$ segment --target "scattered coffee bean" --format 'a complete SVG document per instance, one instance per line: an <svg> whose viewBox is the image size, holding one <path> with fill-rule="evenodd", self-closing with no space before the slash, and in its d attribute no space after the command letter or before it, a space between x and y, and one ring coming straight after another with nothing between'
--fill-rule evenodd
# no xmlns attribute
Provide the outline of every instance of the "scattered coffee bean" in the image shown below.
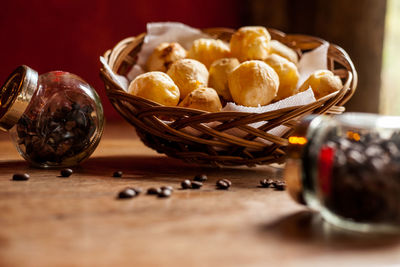
<svg viewBox="0 0 400 267"><path fill-rule="evenodd" d="M229 180L227 179L222 179L222 181L226 182L230 187L232 184L233 183Z"/></svg>
<svg viewBox="0 0 400 267"><path fill-rule="evenodd" d="M164 188L166 189L161 190L161 191L158 195L158 197L162 198L166 198L171 196L172 192L170 189Z"/></svg>
<svg viewBox="0 0 400 267"><path fill-rule="evenodd" d="M203 183L196 181L192 181L191 183L192 189L198 189L202 187L203 185Z"/></svg>
<svg viewBox="0 0 400 267"><path fill-rule="evenodd" d="M157 195L161 193L159 192L163 191L159 188L150 188L147 190L147 194L150 195Z"/></svg>
<svg viewBox="0 0 400 267"><path fill-rule="evenodd" d="M137 195L136 191L132 188L127 188L123 190L124 191L119 192L118 197L119 199L123 199L132 198L136 196Z"/></svg>
<svg viewBox="0 0 400 267"><path fill-rule="evenodd" d="M173 191L173 187L171 186L162 186L160 189L162 190L167 189L171 191L172 192Z"/></svg>
<svg viewBox="0 0 400 267"><path fill-rule="evenodd" d="M260 180L260 183L261 187L267 187L265 188L269 187L269 184L267 183L267 179L262 179L264 180Z"/></svg>
<svg viewBox="0 0 400 267"><path fill-rule="evenodd" d="M187 179L183 181L182 180L181 185L182 189L188 189L192 187L191 181Z"/></svg>
<svg viewBox="0 0 400 267"><path fill-rule="evenodd" d="M137 187L133 188L132 188L136 193L138 196L141 192L142 194L142 189Z"/></svg>
<svg viewBox="0 0 400 267"><path fill-rule="evenodd" d="M286 189L286 183L283 181L279 181L275 182L275 189L279 191L282 191Z"/></svg>
<svg viewBox="0 0 400 267"><path fill-rule="evenodd" d="M113 173L113 177L122 177L123 173L122 171L116 171Z"/></svg>
<svg viewBox="0 0 400 267"><path fill-rule="evenodd" d="M223 180L218 180L216 183L217 189L224 190L225 190L229 189L230 185L227 181Z"/></svg>
<svg viewBox="0 0 400 267"><path fill-rule="evenodd" d="M62 177L69 177L73 174L73 170L68 168L66 169L61 170L61 171L60 173Z"/></svg>
<svg viewBox="0 0 400 267"><path fill-rule="evenodd" d="M30 177L29 174L25 173L24 174L20 173L17 173L13 175L12 180L17 181L24 181L29 180Z"/></svg>
<svg viewBox="0 0 400 267"><path fill-rule="evenodd" d="M208 178L206 174L199 174L195 176L193 180L196 181L201 182L205 182Z"/></svg>
<svg viewBox="0 0 400 267"><path fill-rule="evenodd" d="M274 187L275 187L276 183L274 180L270 179L264 179L260 181L261 186L265 188Z"/></svg>

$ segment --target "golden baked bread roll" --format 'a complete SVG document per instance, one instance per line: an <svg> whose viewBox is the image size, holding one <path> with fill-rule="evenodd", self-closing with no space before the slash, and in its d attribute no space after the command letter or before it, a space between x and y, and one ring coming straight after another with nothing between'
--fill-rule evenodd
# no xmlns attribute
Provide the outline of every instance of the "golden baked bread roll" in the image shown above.
<svg viewBox="0 0 400 267"><path fill-rule="evenodd" d="M222 106L219 97L217 93L214 89L206 87L202 87L195 90L188 94L184 99L178 106L191 108L211 112L219 112L222 108Z"/></svg>
<svg viewBox="0 0 400 267"><path fill-rule="evenodd" d="M188 57L199 61L204 64L208 69L212 63L216 60L222 58L229 57L230 51L229 45L220 40L212 39L208 39L202 38L194 41L188 53Z"/></svg>
<svg viewBox="0 0 400 267"><path fill-rule="evenodd" d="M241 63L235 58L223 58L213 62L209 69L209 83L208 81L209 86L215 89L219 95L223 97L227 101L233 101L231 94L229 90L228 80L228 76L232 71L235 68Z"/></svg>
<svg viewBox="0 0 400 267"><path fill-rule="evenodd" d="M159 71L166 72L172 63L178 60L186 57L187 53L185 49L179 44L174 42L172 43L167 43L165 42L158 45L148 59L146 65L147 71Z"/></svg>
<svg viewBox="0 0 400 267"><path fill-rule="evenodd" d="M292 49L280 42L276 40L271 40L270 43L270 53L273 54L277 54L283 57L297 65L298 63L298 56L296 52Z"/></svg>
<svg viewBox="0 0 400 267"><path fill-rule="evenodd" d="M271 38L269 33L265 27L257 26L249 26L238 29L232 36L230 42L231 56L238 58L240 62L248 60L256 60L254 59L262 60L268 57L270 49L270 40Z"/></svg>
<svg viewBox="0 0 400 267"><path fill-rule="evenodd" d="M167 72L167 73L172 79L178 87L180 91L180 96L182 100L192 91L198 88L203 87L207 87L209 74L207 68L200 62L196 60L192 59L180 59L172 64Z"/></svg>
<svg viewBox="0 0 400 267"><path fill-rule="evenodd" d="M228 79L230 91L233 99L237 104L255 107L268 104L276 97L279 86L279 79L278 75L274 70L274 69L262 61L256 60L253 60L242 63L231 72Z"/></svg>
<svg viewBox="0 0 400 267"><path fill-rule="evenodd" d="M179 103L180 93L178 88L170 77L166 74L162 72L149 72L140 75L135 78L129 85L128 92L133 95L145 98L166 106L175 106Z"/></svg>
<svg viewBox="0 0 400 267"><path fill-rule="evenodd" d="M299 78L299 74L296 65L285 58L280 56L276 54L272 54L264 61L275 70L279 77L279 86L277 94L276 100L280 100L285 98L291 96L296 93L296 89Z"/></svg>
<svg viewBox="0 0 400 267"><path fill-rule="evenodd" d="M341 79L337 76L334 75L331 71L327 70L317 70L300 86L299 91L300 92L304 91L311 87L314 93L316 99L318 99L329 94L342 89L343 85Z"/></svg>

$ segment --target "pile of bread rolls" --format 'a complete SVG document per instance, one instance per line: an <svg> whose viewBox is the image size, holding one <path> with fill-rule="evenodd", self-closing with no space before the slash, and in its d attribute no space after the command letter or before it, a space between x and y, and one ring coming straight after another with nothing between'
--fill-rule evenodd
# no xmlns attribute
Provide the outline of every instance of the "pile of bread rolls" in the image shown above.
<svg viewBox="0 0 400 267"><path fill-rule="evenodd" d="M265 27L255 26L241 27L233 34L229 44L217 39L196 39L188 52L179 43L162 43L156 47L146 63L146 73L139 75L130 83L128 92L134 95L145 98L166 106L178 106L192 108L216 113L222 109L221 101L226 102L232 101L240 105L253 107L262 106L288 97L305 90L311 87L317 99L336 91L342 88L342 81L329 70L322 70L314 72L299 88L297 85L299 78L297 53L285 45L275 40L271 40L270 34Z"/></svg>

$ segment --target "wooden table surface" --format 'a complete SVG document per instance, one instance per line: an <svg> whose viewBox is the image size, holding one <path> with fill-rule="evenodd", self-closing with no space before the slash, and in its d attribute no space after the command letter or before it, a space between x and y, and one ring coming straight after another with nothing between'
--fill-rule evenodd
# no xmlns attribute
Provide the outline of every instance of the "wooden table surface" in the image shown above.
<svg viewBox="0 0 400 267"><path fill-rule="evenodd" d="M103 139L93 156L79 167L70 178L59 178L57 170L43 170L31 168L19 156L6 133L0 133L0 266L206 266L393 266L400 263L400 240L396 237L371 237L344 231L328 225L315 213L293 202L286 193L258 187L260 178L281 177L281 170L269 167L215 169L186 164L178 160L168 158L147 148L136 138L132 127L124 123L116 125L108 124ZM131 200L116 200L116 194L127 186L136 186L144 189L169 184L176 189L169 199L161 199L143 194ZM210 178L200 190L179 190L179 183L185 178L190 178L199 173L206 173ZM215 190L215 181L219 178L228 178L234 183L229 191ZM28 172L32 178L28 181L22 182L10 181L12 174L16 172ZM112 178L111 174L116 170L123 170L123 178Z"/></svg>

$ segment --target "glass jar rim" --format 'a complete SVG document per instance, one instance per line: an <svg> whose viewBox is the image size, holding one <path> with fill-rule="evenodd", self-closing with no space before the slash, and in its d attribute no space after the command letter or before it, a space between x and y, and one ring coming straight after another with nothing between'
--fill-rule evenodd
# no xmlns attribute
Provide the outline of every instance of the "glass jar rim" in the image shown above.
<svg viewBox="0 0 400 267"><path fill-rule="evenodd" d="M6 81L3 85L0 90L0 129L6 131L12 128L18 121L25 111L29 104L31 99L35 92L37 88L38 80L38 73L34 70L27 66L23 65L16 68L9 76Z"/></svg>

